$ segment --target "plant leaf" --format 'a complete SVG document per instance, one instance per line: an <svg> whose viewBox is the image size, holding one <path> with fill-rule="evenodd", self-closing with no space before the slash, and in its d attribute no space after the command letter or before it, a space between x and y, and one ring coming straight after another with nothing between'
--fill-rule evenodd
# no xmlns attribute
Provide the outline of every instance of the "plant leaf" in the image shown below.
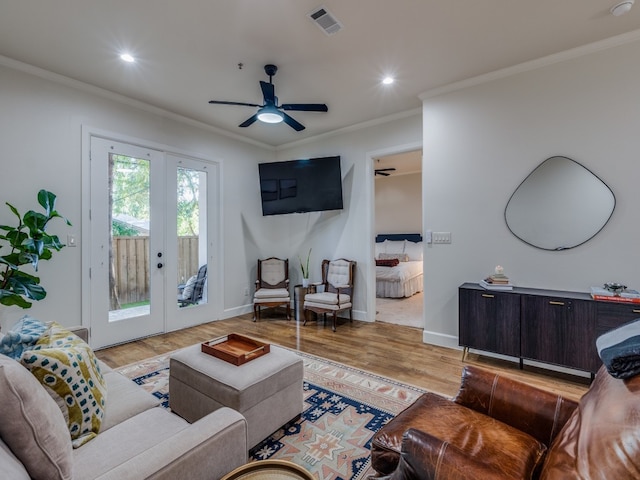
<svg viewBox="0 0 640 480"><path fill-rule="evenodd" d="M4 289L0 289L0 304L7 306L17 306L24 309L30 308L32 305L32 303L26 300L21 296L17 294Z"/></svg>
<svg viewBox="0 0 640 480"><path fill-rule="evenodd" d="M21 216L16 208L8 202L6 202L6 204L10 209L18 218L20 221L19 223L21 224Z"/></svg>
<svg viewBox="0 0 640 480"><path fill-rule="evenodd" d="M43 287L39 284L40 278L25 274L22 272L16 272L8 281L12 291L18 295L24 296L30 299L38 301L46 297L46 292Z"/></svg>
<svg viewBox="0 0 640 480"><path fill-rule="evenodd" d="M51 212L55 212L56 195L48 191L41 189L38 193L38 202L45 210L47 217L51 217Z"/></svg>

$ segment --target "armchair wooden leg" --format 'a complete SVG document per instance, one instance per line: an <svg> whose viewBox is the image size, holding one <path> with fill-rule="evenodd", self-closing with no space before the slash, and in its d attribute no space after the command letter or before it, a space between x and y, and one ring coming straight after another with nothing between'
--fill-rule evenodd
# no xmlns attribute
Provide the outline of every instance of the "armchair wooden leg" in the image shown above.
<svg viewBox="0 0 640 480"><path fill-rule="evenodd" d="M335 311L333 312L332 327L332 331L335 332L336 332L337 313L336 311Z"/></svg>
<svg viewBox="0 0 640 480"><path fill-rule="evenodd" d="M287 304L286 311L287 309L287 320L290 320L291 318L291 308L290 304Z"/></svg>
<svg viewBox="0 0 640 480"><path fill-rule="evenodd" d="M309 311L307 310L303 310L303 315L304 319L303 326L307 326L306 325L308 319Z"/></svg>
<svg viewBox="0 0 640 480"><path fill-rule="evenodd" d="M256 322L259 315L259 307L258 305L254 303L254 311L253 322Z"/></svg>

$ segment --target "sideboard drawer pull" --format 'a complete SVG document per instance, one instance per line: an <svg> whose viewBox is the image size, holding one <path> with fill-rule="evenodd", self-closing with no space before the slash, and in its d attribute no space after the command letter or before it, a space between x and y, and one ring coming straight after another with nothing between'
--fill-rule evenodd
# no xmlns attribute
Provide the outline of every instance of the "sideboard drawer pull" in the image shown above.
<svg viewBox="0 0 640 480"><path fill-rule="evenodd" d="M549 304L552 305L564 306L565 304L565 302L557 301L549 301Z"/></svg>
<svg viewBox="0 0 640 480"><path fill-rule="evenodd" d="M482 294L482 297L487 298L495 298L495 296L490 294Z"/></svg>
<svg viewBox="0 0 640 480"><path fill-rule="evenodd" d="M640 314L640 309L634 309L631 311L635 314Z"/></svg>

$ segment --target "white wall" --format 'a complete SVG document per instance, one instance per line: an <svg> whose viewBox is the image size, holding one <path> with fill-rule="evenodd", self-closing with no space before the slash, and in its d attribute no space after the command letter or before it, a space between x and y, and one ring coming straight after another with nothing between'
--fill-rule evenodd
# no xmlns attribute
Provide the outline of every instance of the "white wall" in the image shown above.
<svg viewBox="0 0 640 480"><path fill-rule="evenodd" d="M375 233L422 233L422 175L418 173L402 175L394 175L375 179Z"/></svg>
<svg viewBox="0 0 640 480"><path fill-rule="evenodd" d="M334 155L340 155L343 184L344 209L340 211L321 212L264 217L254 228L273 232L272 249L290 258L292 283L301 279L299 266L295 260L300 253L304 259L309 248L313 248L311 259L311 281L321 280L320 266L322 259L346 258L357 261L354 306L354 318L372 320L376 313L367 305L375 305L375 278L372 273L374 216L373 161L370 157L372 152L387 151L391 153L395 148L411 144L412 149L420 148L422 131L420 113L387 123L319 138L280 150L277 155L279 160L286 160Z"/></svg>
<svg viewBox="0 0 640 480"><path fill-rule="evenodd" d="M78 236L79 248L65 248L49 262L43 262L39 273L48 297L26 312L11 306L2 315L18 317L27 313L43 320L56 320L65 325L80 324L81 320L81 250L84 246L81 236L81 127L85 125L164 145L208 159L222 161L223 211L222 225L224 248L224 316L231 316L251 301L243 295L244 289L253 285L258 238L246 236L250 226L261 221L257 163L275 159L273 149L256 146L131 106L103 95L96 94L0 65L0 141L2 173L0 177L0 224L12 222L14 217L4 205L7 200L22 212L37 207L36 196L38 190L44 188L58 194L58 210L73 223L73 228L64 228L60 223L51 230L66 240L67 232Z"/></svg>
<svg viewBox="0 0 640 480"><path fill-rule="evenodd" d="M424 147L423 173L425 230L452 231L452 244L430 246L425 253L426 275L425 341L447 345L457 345L457 287L465 281L478 281L500 263L516 284L520 286L587 292L590 286L613 280L635 288L640 287L637 249L640 242L640 225L638 221L640 165L640 110L636 102L640 75L640 42L635 42L425 100L423 108ZM508 231L503 217L506 203L517 186L542 161L554 155L566 156L582 164L602 179L615 193L617 205L611 220L594 239L574 249L558 252L543 251L524 244Z"/></svg>

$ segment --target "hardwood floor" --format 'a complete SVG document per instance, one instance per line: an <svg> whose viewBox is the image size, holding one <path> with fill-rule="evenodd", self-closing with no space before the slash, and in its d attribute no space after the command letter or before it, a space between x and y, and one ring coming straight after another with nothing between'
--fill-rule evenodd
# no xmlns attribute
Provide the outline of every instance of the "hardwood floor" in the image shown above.
<svg viewBox="0 0 640 480"><path fill-rule="evenodd" d="M115 368L233 332L248 335L258 339L319 356L446 395L454 395L458 389L461 371L465 364L473 364L506 374L526 382L561 394L569 398L578 399L588 388L588 379L554 372L525 365L524 370L519 370L518 364L470 353L463 363L461 350L440 347L422 343L422 329L401 326L380 322L371 323L356 321L350 324L348 319L340 319L336 333L332 332L329 319L326 326L321 322L308 322L305 327L293 320L287 321L282 311L265 310L259 322L253 322L250 314L210 323L166 334L150 337L129 343L96 351L97 356L111 366Z"/></svg>

